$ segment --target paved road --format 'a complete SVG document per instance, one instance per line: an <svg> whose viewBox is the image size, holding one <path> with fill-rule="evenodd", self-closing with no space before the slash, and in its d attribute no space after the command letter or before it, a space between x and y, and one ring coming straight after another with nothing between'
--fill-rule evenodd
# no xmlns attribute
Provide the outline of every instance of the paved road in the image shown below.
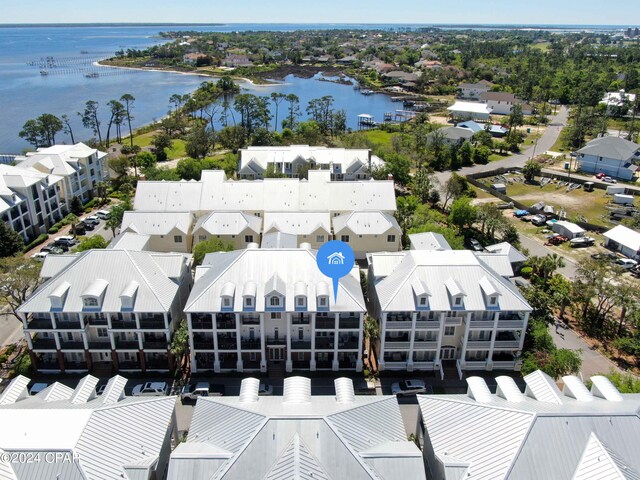
<svg viewBox="0 0 640 480"><path fill-rule="evenodd" d="M545 246L538 240L524 235L520 235L520 242L522 246L529 250L530 255L542 257L558 252L551 249ZM575 278L577 266L574 261L566 256L563 256L566 266L557 271L572 281Z"/></svg>
<svg viewBox="0 0 640 480"><path fill-rule="evenodd" d="M0 314L0 348L17 342L23 338L22 323L13 314L9 313L10 311L8 307L5 307Z"/></svg>

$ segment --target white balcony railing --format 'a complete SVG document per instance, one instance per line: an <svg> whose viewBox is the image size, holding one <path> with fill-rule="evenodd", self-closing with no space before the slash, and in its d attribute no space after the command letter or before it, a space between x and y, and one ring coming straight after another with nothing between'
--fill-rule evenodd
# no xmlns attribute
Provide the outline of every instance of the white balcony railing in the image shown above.
<svg viewBox="0 0 640 480"><path fill-rule="evenodd" d="M410 346L410 342L408 341L385 341L385 350L404 349L408 349Z"/></svg>
<svg viewBox="0 0 640 480"><path fill-rule="evenodd" d="M412 322L410 321L387 321L386 324L386 329L389 330L397 330L401 329L404 330L408 330L412 328Z"/></svg>
<svg viewBox="0 0 640 480"><path fill-rule="evenodd" d="M414 343L414 350L433 350L437 349L437 341L431 341L415 340Z"/></svg>

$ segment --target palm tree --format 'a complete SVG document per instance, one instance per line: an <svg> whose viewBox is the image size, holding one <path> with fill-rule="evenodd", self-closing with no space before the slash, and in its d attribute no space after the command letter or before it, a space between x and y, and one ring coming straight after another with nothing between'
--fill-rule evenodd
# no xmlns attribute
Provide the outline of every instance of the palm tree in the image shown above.
<svg viewBox="0 0 640 480"><path fill-rule="evenodd" d="M563 257L555 253L545 256L542 262L542 271L544 279L548 279L552 277L555 271L566 266L566 264Z"/></svg>
<svg viewBox="0 0 640 480"><path fill-rule="evenodd" d="M379 325L376 319L368 315L366 315L364 323L364 334L367 344L367 349L369 353L375 359L375 363L376 367L378 363L377 361L376 350L377 345L376 343L379 338L380 332ZM374 363L373 364L370 360L369 364L372 371Z"/></svg>

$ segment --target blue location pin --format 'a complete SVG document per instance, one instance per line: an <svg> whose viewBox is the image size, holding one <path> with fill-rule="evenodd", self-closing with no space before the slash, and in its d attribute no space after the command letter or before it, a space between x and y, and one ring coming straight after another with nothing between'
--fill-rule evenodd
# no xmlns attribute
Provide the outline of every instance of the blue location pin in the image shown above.
<svg viewBox="0 0 640 480"><path fill-rule="evenodd" d="M349 274L354 266L355 258L352 248L345 242L335 240L325 243L319 250L316 258L318 267L325 276L332 278L333 282L334 297L334 301L337 301L337 297L339 284L339 279Z"/></svg>

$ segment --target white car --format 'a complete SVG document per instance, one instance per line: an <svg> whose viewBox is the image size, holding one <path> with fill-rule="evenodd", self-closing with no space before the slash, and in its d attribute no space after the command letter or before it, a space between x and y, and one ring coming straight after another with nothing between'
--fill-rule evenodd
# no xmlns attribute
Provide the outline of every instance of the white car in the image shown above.
<svg viewBox="0 0 640 480"><path fill-rule="evenodd" d="M167 395L168 390L168 386L166 382L147 382L147 383L135 385L132 391L132 396L162 396Z"/></svg>
<svg viewBox="0 0 640 480"><path fill-rule="evenodd" d="M100 223L100 219L98 216L94 215L93 215L85 218L83 221L86 225L88 223L93 225L97 225Z"/></svg>
<svg viewBox="0 0 640 480"><path fill-rule="evenodd" d="M98 210L95 215L100 219L107 220L110 218L110 211L108 210Z"/></svg>
<svg viewBox="0 0 640 480"><path fill-rule="evenodd" d="M620 258L614 262L614 264L621 267L626 270L629 270L638 265L639 264L635 260L623 258Z"/></svg>
<svg viewBox="0 0 640 480"><path fill-rule="evenodd" d="M618 181L609 176L605 176L602 180L603 182L615 184Z"/></svg>
<svg viewBox="0 0 640 480"><path fill-rule="evenodd" d="M37 394L43 390L48 387L49 383L34 383L29 390L29 394L31 395L35 395Z"/></svg>
<svg viewBox="0 0 640 480"><path fill-rule="evenodd" d="M411 379L392 384L391 391L392 389L392 394L402 396L413 395L421 393L426 393L427 390L424 382L420 380Z"/></svg>
<svg viewBox="0 0 640 480"><path fill-rule="evenodd" d="M35 260L36 261L43 262L45 259L49 254L49 252L44 252L40 251L31 255L31 259Z"/></svg>
<svg viewBox="0 0 640 480"><path fill-rule="evenodd" d="M259 386L258 394L261 396L269 396L273 394L273 385L262 383L260 383Z"/></svg>

